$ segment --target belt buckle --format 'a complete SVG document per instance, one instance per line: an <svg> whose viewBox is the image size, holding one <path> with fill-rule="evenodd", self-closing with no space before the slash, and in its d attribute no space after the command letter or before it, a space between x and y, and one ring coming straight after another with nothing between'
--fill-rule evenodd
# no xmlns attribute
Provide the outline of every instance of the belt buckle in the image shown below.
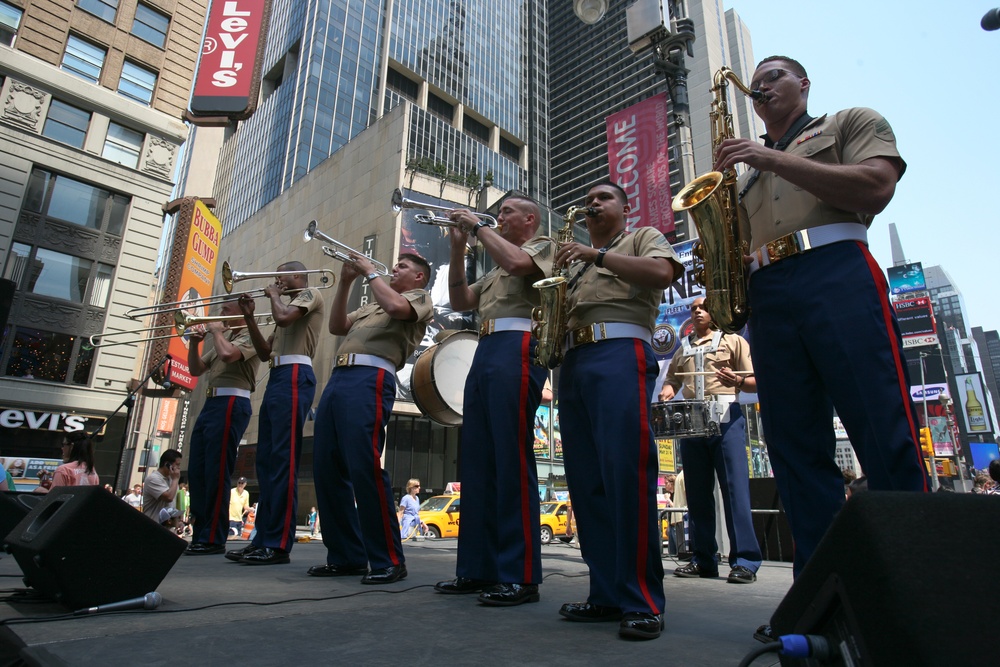
<svg viewBox="0 0 1000 667"><path fill-rule="evenodd" d="M337 355L335 363L336 367L340 367L349 365L350 359L350 355L346 354Z"/></svg>
<svg viewBox="0 0 1000 667"><path fill-rule="evenodd" d="M765 248L770 262L771 263L793 256L803 251L802 237L800 233L796 232L782 237L766 244Z"/></svg>
<svg viewBox="0 0 1000 667"><path fill-rule="evenodd" d="M275 358L273 357L268 360L270 370L271 369L273 369L276 367L275 364Z"/></svg>
<svg viewBox="0 0 1000 667"><path fill-rule="evenodd" d="M579 345L593 343L606 337L604 323L600 323L576 329L573 333L573 345ZM595 334L595 327L599 327L601 335L599 339Z"/></svg>
<svg viewBox="0 0 1000 667"><path fill-rule="evenodd" d="M491 319L483 321L480 326L480 330L479 334L480 338L494 333L495 327L495 320Z"/></svg>

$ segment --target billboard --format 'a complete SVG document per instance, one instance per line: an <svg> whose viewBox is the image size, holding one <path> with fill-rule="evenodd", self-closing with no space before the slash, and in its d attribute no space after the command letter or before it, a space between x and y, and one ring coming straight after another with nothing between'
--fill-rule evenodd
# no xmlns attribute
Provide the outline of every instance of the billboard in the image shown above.
<svg viewBox="0 0 1000 667"><path fill-rule="evenodd" d="M626 221L629 230L647 226L654 227L673 240L675 227L669 181L668 136L669 124L666 93L661 93L606 118L609 170L609 178L625 190L630 208Z"/></svg>
<svg viewBox="0 0 1000 667"><path fill-rule="evenodd" d="M936 328L930 298L925 296L909 299L899 299L893 302L893 306L903 340L903 348L925 345L937 344Z"/></svg>
<svg viewBox="0 0 1000 667"><path fill-rule="evenodd" d="M197 116L208 117L224 116L238 120L248 118L255 110L260 86L261 64L271 7L271 0L213 0L207 19L201 54L195 75L190 102L191 122L199 125Z"/></svg>
<svg viewBox="0 0 1000 667"><path fill-rule="evenodd" d="M915 262L887 268L888 283L890 288L891 294L895 295L923 291L927 290L921 262Z"/></svg>
<svg viewBox="0 0 1000 667"><path fill-rule="evenodd" d="M963 427L964 432L973 435L991 435L993 431L981 378L977 372L969 374L956 374L955 381L958 389L955 409L956 415Z"/></svg>

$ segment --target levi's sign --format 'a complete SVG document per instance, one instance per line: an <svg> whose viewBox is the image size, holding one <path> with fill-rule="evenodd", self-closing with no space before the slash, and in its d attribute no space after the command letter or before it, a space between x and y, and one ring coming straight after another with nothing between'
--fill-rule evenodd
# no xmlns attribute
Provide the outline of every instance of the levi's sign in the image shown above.
<svg viewBox="0 0 1000 667"><path fill-rule="evenodd" d="M208 19L199 63L195 78L190 105L191 113L196 116L228 116L235 119L247 118L255 110L260 81L260 62L272 0L213 0Z"/></svg>

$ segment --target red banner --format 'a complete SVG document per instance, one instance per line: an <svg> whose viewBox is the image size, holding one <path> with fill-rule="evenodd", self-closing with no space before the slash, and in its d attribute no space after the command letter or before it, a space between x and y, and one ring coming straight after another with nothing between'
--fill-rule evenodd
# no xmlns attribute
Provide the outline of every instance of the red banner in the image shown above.
<svg viewBox="0 0 1000 667"><path fill-rule="evenodd" d="M192 114L203 116L230 116L236 118L246 117L255 107L259 86L259 58L270 8L271 0L214 0L207 21L201 56L195 78L190 106Z"/></svg>
<svg viewBox="0 0 1000 667"><path fill-rule="evenodd" d="M629 230L646 226L654 227L665 234L673 232L675 226L669 177L667 97L663 92L606 118L610 180L623 187L628 197L631 210L626 219Z"/></svg>

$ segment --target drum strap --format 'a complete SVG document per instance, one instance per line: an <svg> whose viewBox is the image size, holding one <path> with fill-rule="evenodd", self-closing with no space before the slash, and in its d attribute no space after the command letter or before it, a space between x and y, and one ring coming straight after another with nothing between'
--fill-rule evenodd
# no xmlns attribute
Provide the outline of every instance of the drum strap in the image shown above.
<svg viewBox="0 0 1000 667"><path fill-rule="evenodd" d="M694 356L695 366L695 371L701 373L705 371L704 357L706 353L714 352L720 347L723 331L715 331L712 336L711 342L707 345L701 345L695 346L691 344L694 333L684 338L682 346L682 356L687 357ZM695 400L705 401L705 376L701 375L696 375L694 379L695 387Z"/></svg>

